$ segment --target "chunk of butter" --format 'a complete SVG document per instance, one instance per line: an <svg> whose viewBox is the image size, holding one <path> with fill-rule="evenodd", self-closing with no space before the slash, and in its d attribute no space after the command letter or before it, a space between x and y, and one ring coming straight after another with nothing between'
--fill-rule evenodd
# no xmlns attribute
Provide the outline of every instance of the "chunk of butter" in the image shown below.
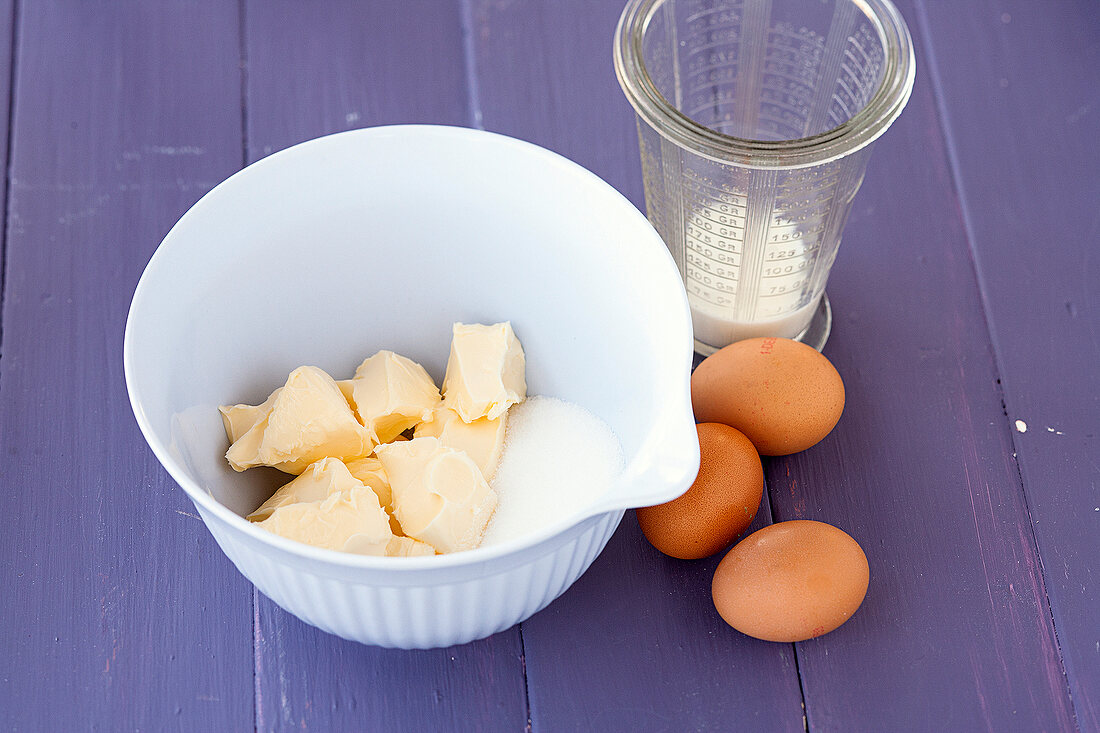
<svg viewBox="0 0 1100 733"><path fill-rule="evenodd" d="M524 352L509 322L491 325L455 323L452 328L452 342L443 385L444 404L457 412L466 423L484 417L495 420L512 405L520 402L526 397L525 364Z"/></svg>
<svg viewBox="0 0 1100 733"><path fill-rule="evenodd" d="M506 429L507 412L495 419L481 418L468 423L462 420L456 411L447 407L438 407L433 414L433 419L429 422L423 422L415 427L414 438L427 437L436 437L445 446L466 452L478 466L486 481L491 481L499 464L503 448Z"/></svg>
<svg viewBox="0 0 1100 733"><path fill-rule="evenodd" d="M393 513L392 496L389 481L379 459L372 456L348 461L346 465L350 474L367 486L373 489L378 496L382 506L390 516L391 529L395 535L404 535Z"/></svg>
<svg viewBox="0 0 1100 733"><path fill-rule="evenodd" d="M353 390L353 379L345 379L343 380L335 380L336 385L340 390L346 401L354 414L357 414L354 401Z"/></svg>
<svg viewBox="0 0 1100 733"><path fill-rule="evenodd" d="M438 388L423 367L409 359L389 351L383 350L364 360L357 369L350 385L351 402L362 425L366 427L375 443L388 443L404 431L422 421L431 419L432 411L442 401Z"/></svg>
<svg viewBox="0 0 1100 733"><path fill-rule="evenodd" d="M308 466L323 457L354 458L370 454L374 445L368 431L359 423L334 380L320 368L304 365L291 372L284 386L269 397L270 406L265 415L234 441L226 454L229 464L237 471L260 465L272 466L289 473L299 474ZM248 412L236 408L222 408L223 419L231 440L238 426L238 419L226 417L227 412L239 416L242 427Z"/></svg>
<svg viewBox="0 0 1100 733"><path fill-rule="evenodd" d="M335 493L318 502L301 502L284 505L274 509L268 518L258 522L258 526L286 538L321 548L367 555L385 555L394 537L390 529L388 517L379 504L377 497L371 489L361 487Z"/></svg>
<svg viewBox="0 0 1100 733"><path fill-rule="evenodd" d="M351 476L373 489L378 496L381 504L384 508L392 505L392 497L389 482L380 460L374 455L347 461L346 466Z"/></svg>
<svg viewBox="0 0 1100 733"><path fill-rule="evenodd" d="M296 478L281 487L266 501L246 518L250 521L257 522L267 519L277 508L291 504L306 502L321 502L331 495L344 491L364 488L365 483L353 475L345 464L336 458L324 458L310 465Z"/></svg>
<svg viewBox="0 0 1100 733"><path fill-rule="evenodd" d="M428 543L442 553L471 549L480 544L485 528L497 504L497 493L488 485L475 462L466 453L446 446L435 437L420 437L409 441L380 445L376 452L390 481L395 515L407 536Z"/></svg>
<svg viewBox="0 0 1100 733"><path fill-rule="evenodd" d="M257 406L242 404L219 407L225 429L231 443L235 442L268 415L275 400L281 392L281 387L273 391L266 401Z"/></svg>
<svg viewBox="0 0 1100 733"><path fill-rule="evenodd" d="M388 544L386 550L386 555L392 557L432 556L436 554L435 548L423 542L404 536L395 536Z"/></svg>

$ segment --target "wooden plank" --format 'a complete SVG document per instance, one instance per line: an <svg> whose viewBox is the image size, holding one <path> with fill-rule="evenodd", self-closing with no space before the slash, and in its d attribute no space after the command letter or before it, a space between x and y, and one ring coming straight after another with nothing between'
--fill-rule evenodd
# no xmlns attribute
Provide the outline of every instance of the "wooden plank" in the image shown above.
<svg viewBox="0 0 1100 733"><path fill-rule="evenodd" d="M0 535L0 565L6 586L0 601L0 708L0 728L15 730L239 730L253 727L250 591L195 516L191 505L146 448L130 410L122 374L122 334L129 301L143 266L172 222L207 189L240 166L240 131L237 10L224 2L87 3L40 0L20 4L0 369L0 433L5 458L3 472L9 526ZM0 58L8 61L7 30L0 30ZM0 12L6 25L12 5L6 2Z"/></svg>
<svg viewBox="0 0 1100 733"><path fill-rule="evenodd" d="M987 0L952 9L939 3L921 2L921 18L929 33L928 66L942 102L954 173L980 280L1002 382L1006 414L1026 491L1031 522L1043 560L1046 586L1080 730L1100 730L1100 579L1095 568L1100 540L1100 300L1096 296L1100 275L1100 175L1100 27L1095 4L1081 0L1040 5L1016 0Z"/></svg>
<svg viewBox="0 0 1100 733"><path fill-rule="evenodd" d="M466 125L469 121L460 18L456 6L432 0L363 2L340 0L319 5L282 0L263 2L244 0L247 34L247 81L248 149L250 161L302 141L335 132L369 126L408 123Z"/></svg>
<svg viewBox="0 0 1100 733"><path fill-rule="evenodd" d="M469 118L464 70L461 24L457 6L428 1L306 4L286 1L246 4L248 142L251 160L296 142L343 129L396 122L465 123ZM344 641L307 626L258 595L256 627L257 681L257 725L260 730L297 728L319 730L522 730L527 720L519 629L515 628L482 641L451 649L417 652L383 650Z"/></svg>
<svg viewBox="0 0 1100 733"><path fill-rule="evenodd" d="M826 351L847 383L847 405L839 426L823 443L799 455L771 461L767 472L777 519L811 518L833 523L851 533L866 549L871 567L871 588L860 612L837 632L797 645L810 730L989 730L1004 731L1073 730L1072 710L1045 597L1039 563L1002 406L980 298L927 67L921 64L912 101L894 127L878 142L828 286L836 320ZM927 47L911 1L900 3L920 49Z"/></svg>
<svg viewBox="0 0 1100 733"><path fill-rule="evenodd" d="M639 731L644 730L803 730L803 710L792 646L757 642L732 632L717 615L710 599L710 581L719 558L696 562L675 561L656 552L643 538L630 512L598 560L567 593L522 626L533 730ZM474 0L471 14L480 105L484 127L542 144L583 164L641 204L641 176L633 116L616 82L611 63L611 39L622 4L619 0L509 3ZM765 508L758 517L758 526L768 516Z"/></svg>
<svg viewBox="0 0 1100 733"><path fill-rule="evenodd" d="M281 610L263 596L258 596L256 645L257 665L257 730L380 731L463 731L522 730L527 721L522 664L517 627L487 639L447 649L416 651L382 649L340 639L305 624Z"/></svg>

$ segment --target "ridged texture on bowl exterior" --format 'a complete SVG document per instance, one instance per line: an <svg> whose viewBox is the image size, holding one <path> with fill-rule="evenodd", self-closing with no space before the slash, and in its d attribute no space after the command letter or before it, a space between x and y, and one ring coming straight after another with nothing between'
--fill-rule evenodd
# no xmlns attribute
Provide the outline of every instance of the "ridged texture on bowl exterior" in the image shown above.
<svg viewBox="0 0 1100 733"><path fill-rule="evenodd" d="M502 631L532 616L562 594L591 564L612 535L624 515L622 510L601 515L579 535L545 548L545 555L517 566L506 558L486 562L483 575L445 584L427 580L424 585L388 585L372 577L373 571L364 568L362 584L326 577L279 560L258 543L242 541L239 534L197 506L213 536L238 569L279 606L308 623L344 638L376 646L410 649L427 649L466 643ZM438 571L422 571L425 576Z"/></svg>

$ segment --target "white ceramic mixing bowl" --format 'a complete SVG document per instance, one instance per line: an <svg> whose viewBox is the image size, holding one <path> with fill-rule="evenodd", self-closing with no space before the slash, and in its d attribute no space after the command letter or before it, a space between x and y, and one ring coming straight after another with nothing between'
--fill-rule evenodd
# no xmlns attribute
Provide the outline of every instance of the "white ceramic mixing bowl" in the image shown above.
<svg viewBox="0 0 1100 733"><path fill-rule="evenodd" d="M252 164L205 195L171 230L148 264L133 298L125 335L125 372L132 406L143 434L161 463L189 496L217 542L244 575L276 603L308 623L346 638L383 646L425 648L463 643L507 628L547 606L586 570L617 527L625 508L663 502L685 491L700 460L689 395L693 335L685 294L674 262L649 222L620 194L585 169L537 146L482 131L434 126L391 126L346 132L301 144ZM496 322L510 319L526 351L528 393L554 396L580 404L609 423L621 442L627 466L618 481L567 521L522 539L457 554L415 558L366 557L312 548L268 533L243 519L288 477L265 468L235 474L223 458L227 445L217 404L262 401L299 364L316 364L337 378L349 377L360 360L384 347L421 362L439 383L445 368L452 322Z"/></svg>

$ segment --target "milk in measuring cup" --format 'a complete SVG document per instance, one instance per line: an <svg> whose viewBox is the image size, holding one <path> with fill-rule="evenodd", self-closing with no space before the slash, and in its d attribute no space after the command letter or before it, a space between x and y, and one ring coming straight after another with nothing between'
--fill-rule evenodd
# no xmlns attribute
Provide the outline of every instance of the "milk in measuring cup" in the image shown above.
<svg viewBox="0 0 1100 733"><path fill-rule="evenodd" d="M820 302L820 295L818 298L792 312L774 319L761 321L757 320L747 321L731 320L725 312L715 312L702 305L695 304L690 308L695 338L707 344L717 344L730 343L740 340L763 336L776 336L793 339L800 335L810 322Z"/></svg>
<svg viewBox="0 0 1100 733"><path fill-rule="evenodd" d="M748 202L744 196L720 189L687 175L681 199L687 206L683 239L671 247L688 291L696 340L716 346L759 336L797 337L809 326L824 291L813 292L813 278L821 253L827 217L818 205L795 211L778 210L763 218L762 227L754 228L745 220Z"/></svg>

